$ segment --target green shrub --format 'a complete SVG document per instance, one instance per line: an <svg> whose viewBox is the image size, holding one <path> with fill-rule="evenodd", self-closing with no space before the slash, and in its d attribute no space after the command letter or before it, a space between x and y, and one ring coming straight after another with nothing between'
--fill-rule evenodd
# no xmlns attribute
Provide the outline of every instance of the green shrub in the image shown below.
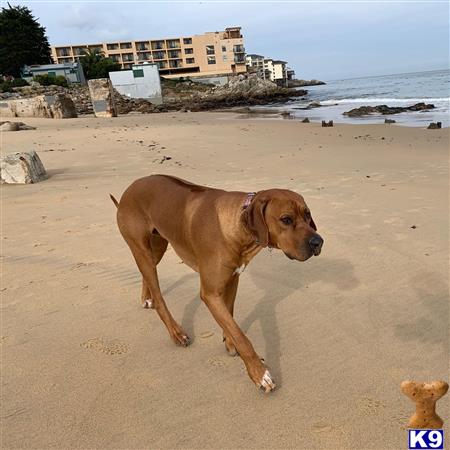
<svg viewBox="0 0 450 450"><path fill-rule="evenodd" d="M17 78L10 81L1 81L0 84L0 92L12 92L12 88L16 87L20 87L29 85L29 83L25 80L21 78Z"/></svg>
<svg viewBox="0 0 450 450"><path fill-rule="evenodd" d="M37 75L33 77L33 80L37 82L43 86L56 85L60 86L67 87L68 85L67 79L63 76L53 76L46 74L44 75Z"/></svg>

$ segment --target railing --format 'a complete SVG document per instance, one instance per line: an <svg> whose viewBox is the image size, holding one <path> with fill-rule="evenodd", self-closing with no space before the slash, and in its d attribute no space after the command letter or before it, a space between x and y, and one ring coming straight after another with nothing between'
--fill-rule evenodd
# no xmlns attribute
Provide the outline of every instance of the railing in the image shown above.
<svg viewBox="0 0 450 450"><path fill-rule="evenodd" d="M244 46L240 45L235 45L233 48L233 52L236 53L245 53L245 49Z"/></svg>

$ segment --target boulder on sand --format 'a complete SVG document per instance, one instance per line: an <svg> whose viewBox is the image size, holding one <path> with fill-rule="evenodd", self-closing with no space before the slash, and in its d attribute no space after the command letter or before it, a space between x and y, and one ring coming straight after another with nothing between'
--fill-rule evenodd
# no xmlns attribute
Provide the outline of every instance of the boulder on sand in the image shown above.
<svg viewBox="0 0 450 450"><path fill-rule="evenodd" d="M31 152L26 152L10 154L0 157L0 183L4 184L23 184L36 183L46 178L46 171L39 157L35 151L29 151Z"/></svg>
<svg viewBox="0 0 450 450"><path fill-rule="evenodd" d="M31 130L36 129L35 127L29 126L21 122L0 121L0 132L7 131Z"/></svg>

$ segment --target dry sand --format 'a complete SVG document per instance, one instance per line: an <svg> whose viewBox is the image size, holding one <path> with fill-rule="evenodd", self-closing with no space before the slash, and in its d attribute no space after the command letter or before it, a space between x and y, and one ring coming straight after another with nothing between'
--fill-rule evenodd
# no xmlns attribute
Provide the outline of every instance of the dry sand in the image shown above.
<svg viewBox="0 0 450 450"><path fill-rule="evenodd" d="M170 113L166 114L126 116L114 119L24 120L37 130L3 134L3 153L36 149L50 174L49 180L35 185L2 187L3 263L1 348L3 379L2 418L3 448L94 448L103 449L172 448L407 448L405 424L415 407L398 389L403 379L432 380L448 377L448 137L448 129L428 130L385 125L358 126L340 125L331 128L285 120L238 119L226 113ZM242 276L234 315L268 365L280 388L266 397L258 391L245 374L242 360L227 356L219 329L198 296L199 278L169 249L159 267L160 280L169 308L194 340L189 349L175 347L155 312L139 307L140 277L128 249L117 230L114 207L107 194L119 196L134 179L153 173L166 173L211 186L249 191L273 187L292 188L305 196L325 242L322 255L303 263L290 261L280 252L261 251ZM437 405L443 419L449 421L448 396Z"/></svg>

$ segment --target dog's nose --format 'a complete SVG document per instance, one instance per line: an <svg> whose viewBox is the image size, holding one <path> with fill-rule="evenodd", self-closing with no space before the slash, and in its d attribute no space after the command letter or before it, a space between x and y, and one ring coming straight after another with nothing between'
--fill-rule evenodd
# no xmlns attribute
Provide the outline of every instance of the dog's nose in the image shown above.
<svg viewBox="0 0 450 450"><path fill-rule="evenodd" d="M319 254L322 246L323 244L323 239L318 235L314 235L309 241L309 243L310 247L314 254Z"/></svg>

